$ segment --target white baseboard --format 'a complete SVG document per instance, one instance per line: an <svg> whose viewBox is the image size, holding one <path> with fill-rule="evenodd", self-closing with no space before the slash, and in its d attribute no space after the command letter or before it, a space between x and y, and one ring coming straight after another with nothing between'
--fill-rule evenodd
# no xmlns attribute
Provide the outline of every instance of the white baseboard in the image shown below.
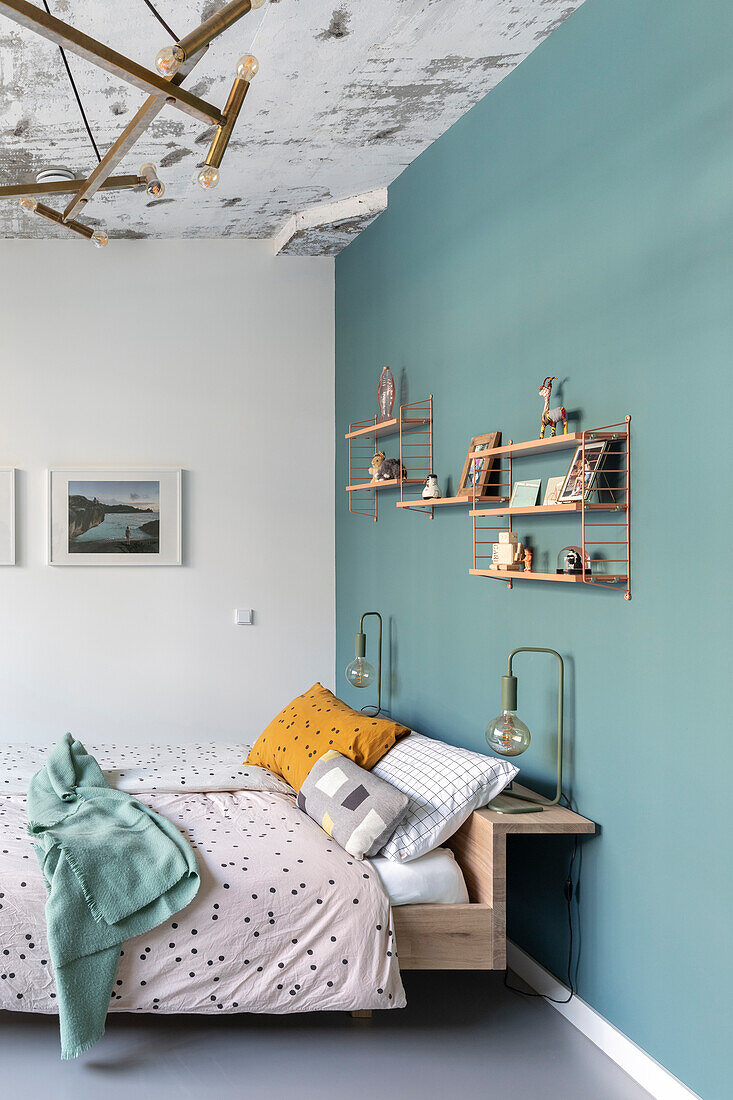
<svg viewBox="0 0 733 1100"><path fill-rule="evenodd" d="M656 1100L702 1100L698 1096L658 1062L580 998L576 994L568 1004L556 1004L547 1002L587 1037ZM533 989L544 996L562 999L568 995L568 989L538 962L511 941L507 941L507 966Z"/></svg>

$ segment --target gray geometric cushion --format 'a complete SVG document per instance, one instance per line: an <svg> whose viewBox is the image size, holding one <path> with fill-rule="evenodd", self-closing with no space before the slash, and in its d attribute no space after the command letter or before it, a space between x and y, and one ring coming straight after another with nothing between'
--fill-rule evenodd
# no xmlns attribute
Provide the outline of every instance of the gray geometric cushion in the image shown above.
<svg viewBox="0 0 733 1100"><path fill-rule="evenodd" d="M406 812L409 800L407 796L386 782L360 767L353 761L334 750L328 750L314 765L301 787L297 797L297 805L319 825L350 854L359 860L376 853L389 838Z"/></svg>

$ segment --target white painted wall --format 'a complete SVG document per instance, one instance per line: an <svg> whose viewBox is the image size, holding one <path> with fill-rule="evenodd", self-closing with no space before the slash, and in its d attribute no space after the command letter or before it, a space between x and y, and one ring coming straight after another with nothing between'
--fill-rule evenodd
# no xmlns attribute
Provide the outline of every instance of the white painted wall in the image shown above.
<svg viewBox="0 0 733 1100"><path fill-rule="evenodd" d="M264 241L114 241L102 252L75 240L39 242L0 240L0 465L18 466L18 566L0 568L0 740L50 741L68 729L84 740L145 740L253 739L283 705L317 679L331 684L334 664L333 407L333 263L327 259L273 259ZM46 563L46 468L52 466L181 466L184 470L184 567L114 568L49 567ZM254 607L256 627L233 626L236 607Z"/></svg>

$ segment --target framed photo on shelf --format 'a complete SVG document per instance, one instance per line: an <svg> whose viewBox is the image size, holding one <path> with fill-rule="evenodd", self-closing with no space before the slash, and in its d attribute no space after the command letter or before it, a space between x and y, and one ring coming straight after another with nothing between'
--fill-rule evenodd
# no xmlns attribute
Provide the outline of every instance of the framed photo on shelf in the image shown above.
<svg viewBox="0 0 733 1100"><path fill-rule="evenodd" d="M177 468L125 469L67 469L50 469L48 477L48 499L49 565L122 566L180 565L182 561L181 544L181 470Z"/></svg>
<svg viewBox="0 0 733 1100"><path fill-rule="evenodd" d="M518 481L514 483L510 504L510 507L519 507L524 508L537 506L541 484L541 479L532 479L530 480Z"/></svg>
<svg viewBox="0 0 733 1100"><path fill-rule="evenodd" d="M548 478L543 504L544 506L558 504L560 494L565 480L565 475L557 477Z"/></svg>
<svg viewBox="0 0 733 1100"><path fill-rule="evenodd" d="M606 441L587 444L585 450L585 469L583 469L583 449L580 445L576 450L558 498L558 503L579 502L590 495L594 488L596 479L607 447Z"/></svg>
<svg viewBox="0 0 733 1100"><path fill-rule="evenodd" d="M15 469L10 467L1 467L0 472L0 565L15 565Z"/></svg>
<svg viewBox="0 0 733 1100"><path fill-rule="evenodd" d="M489 478L495 466L495 457L482 458L478 457L470 458L471 453L475 451L491 451L499 445L501 440L501 432L492 432L472 437L462 472L456 496L461 497L468 497L475 491L477 497L485 495Z"/></svg>

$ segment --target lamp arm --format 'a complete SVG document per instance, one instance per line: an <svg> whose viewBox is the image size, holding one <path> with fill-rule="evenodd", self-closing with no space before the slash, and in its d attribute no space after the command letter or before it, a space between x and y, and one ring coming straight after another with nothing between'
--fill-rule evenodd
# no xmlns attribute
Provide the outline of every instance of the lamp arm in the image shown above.
<svg viewBox="0 0 733 1100"><path fill-rule="evenodd" d="M536 798L526 795L521 795L524 800L547 806L553 806L558 804L562 795L563 759L564 692L564 663L560 654L552 649L540 647L518 647L509 654L507 665L507 675L512 676L512 662L515 655L524 652L546 653L556 657L558 664L558 697L557 720L557 776L555 797L550 801Z"/></svg>
<svg viewBox="0 0 733 1100"><path fill-rule="evenodd" d="M378 618L378 666L377 670L378 682L377 715L381 712L381 694L382 672L382 642L383 626L381 613L372 611L363 613L360 618L359 633L364 634L363 624L366 617L372 616Z"/></svg>

